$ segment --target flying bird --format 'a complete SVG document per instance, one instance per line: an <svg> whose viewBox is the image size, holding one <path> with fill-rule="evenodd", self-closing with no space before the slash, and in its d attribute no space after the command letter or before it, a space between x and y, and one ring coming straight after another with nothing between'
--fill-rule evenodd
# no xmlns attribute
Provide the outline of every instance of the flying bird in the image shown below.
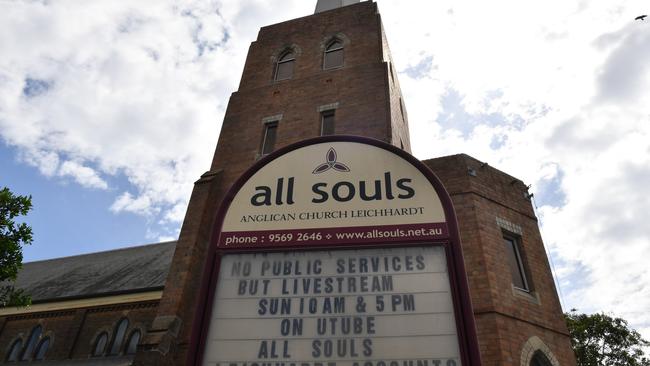
<svg viewBox="0 0 650 366"><path fill-rule="evenodd" d="M639 16L638 16L634 19L636 20L640 20L645 21L645 17L646 19L647 15L641 15Z"/></svg>

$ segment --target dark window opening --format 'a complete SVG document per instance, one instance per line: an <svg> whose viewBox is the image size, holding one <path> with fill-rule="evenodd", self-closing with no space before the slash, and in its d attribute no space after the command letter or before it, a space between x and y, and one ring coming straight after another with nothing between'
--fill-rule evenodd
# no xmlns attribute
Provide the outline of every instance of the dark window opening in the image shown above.
<svg viewBox="0 0 650 366"><path fill-rule="evenodd" d="M273 152L275 146L278 124L277 120L273 122L265 123L264 131L264 135L262 145L262 156Z"/></svg>
<svg viewBox="0 0 650 366"><path fill-rule="evenodd" d="M402 117L402 121L405 122L404 109L402 98L400 97L399 103L400 111Z"/></svg>
<svg viewBox="0 0 650 366"><path fill-rule="evenodd" d="M282 54L278 60L276 67L275 78L276 81L283 80L291 79L293 75L294 71L295 61L295 56L293 52L289 51Z"/></svg>
<svg viewBox="0 0 650 366"><path fill-rule="evenodd" d="M335 39L328 44L325 50L323 65L323 69L328 69L335 68L343 66L344 57L344 53L343 42L337 39Z"/></svg>
<svg viewBox="0 0 650 366"><path fill-rule="evenodd" d="M43 360L45 359L45 355L49 347L50 341L50 339L51 338L47 337L42 340L41 341L36 349L34 356L34 360Z"/></svg>
<svg viewBox="0 0 650 366"><path fill-rule="evenodd" d="M537 350L534 354L530 364L530 366L552 366L552 364L550 361L543 352Z"/></svg>
<svg viewBox="0 0 650 366"><path fill-rule="evenodd" d="M332 135L335 133L335 110L330 110L321 113L321 136Z"/></svg>
<svg viewBox="0 0 650 366"><path fill-rule="evenodd" d="M122 344L123 343L127 328L129 323L127 318L123 318L118 324L114 332L114 333L110 348L109 355L118 355L120 352Z"/></svg>
<svg viewBox="0 0 650 366"><path fill-rule="evenodd" d="M507 257L510 269L513 285L520 290L530 291L529 284L528 282L524 265L519 247L520 245L519 240L513 237L507 236L503 237L506 248Z"/></svg>
<svg viewBox="0 0 650 366"><path fill-rule="evenodd" d="M134 330L130 335L128 339L127 346L125 353L128 354L135 354L137 350L137 346L139 343L141 336L141 332L138 330Z"/></svg>
<svg viewBox="0 0 650 366"><path fill-rule="evenodd" d="M21 339L17 339L13 344L10 349L10 350L7 355L6 361L9 362L14 362L18 361L20 352L23 345L23 343Z"/></svg>
<svg viewBox="0 0 650 366"><path fill-rule="evenodd" d="M32 355L38 341L42 333L42 327L39 325L32 329L32 331L29 337L25 347L20 358L21 361L26 361L30 359Z"/></svg>
<svg viewBox="0 0 650 366"><path fill-rule="evenodd" d="M92 356L96 357L101 356L103 355L106 349L106 346L108 342L108 333L104 332L97 336Z"/></svg>

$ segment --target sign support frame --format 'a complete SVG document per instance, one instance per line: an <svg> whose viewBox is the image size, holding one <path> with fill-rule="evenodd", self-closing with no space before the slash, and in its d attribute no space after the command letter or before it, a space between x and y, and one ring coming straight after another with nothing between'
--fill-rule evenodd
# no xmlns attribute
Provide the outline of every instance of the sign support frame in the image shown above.
<svg viewBox="0 0 650 366"><path fill-rule="evenodd" d="M445 252L456 325L461 361L463 365L481 365L476 328L467 279L456 216L450 196L440 181L430 169L410 154L394 146L378 140L359 136L333 135L304 140L284 147L262 158L251 167L236 181L223 198L212 226L212 232L205 260L196 306L186 365L201 365L210 322L212 308L222 257L227 254L253 253L285 251L340 250L348 249L383 248L417 246L442 246ZM329 142L350 142L371 145L388 151L402 158L420 171L433 187L441 201L445 216L448 230L448 238L440 240L414 240L386 243L330 243L326 241L321 244L302 246L292 243L288 245L278 244L257 244L227 248L219 247L219 241L225 216L235 196L246 182L258 171L274 160L290 152L307 146Z"/></svg>

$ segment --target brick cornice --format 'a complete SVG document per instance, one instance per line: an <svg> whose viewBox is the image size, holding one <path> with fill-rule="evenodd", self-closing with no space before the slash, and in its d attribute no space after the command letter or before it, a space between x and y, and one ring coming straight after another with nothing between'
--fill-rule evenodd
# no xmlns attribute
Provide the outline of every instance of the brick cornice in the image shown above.
<svg viewBox="0 0 650 366"><path fill-rule="evenodd" d="M537 327L565 336L570 337L569 333L562 330L555 329L540 323L525 319L521 318L505 313L495 310L480 310L478 311L474 311L474 316L481 315L485 315L494 314L518 321L520 321Z"/></svg>
<svg viewBox="0 0 650 366"><path fill-rule="evenodd" d="M456 192L449 192L451 197L465 195L475 195L489 201L509 210L516 212L536 222L538 221L537 217L513 208L499 201L482 194L475 191L458 191Z"/></svg>

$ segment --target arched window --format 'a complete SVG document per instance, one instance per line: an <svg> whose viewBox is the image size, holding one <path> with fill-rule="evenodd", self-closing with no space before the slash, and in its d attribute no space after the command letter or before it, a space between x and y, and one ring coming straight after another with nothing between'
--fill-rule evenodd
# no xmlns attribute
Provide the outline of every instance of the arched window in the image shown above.
<svg viewBox="0 0 650 366"><path fill-rule="evenodd" d="M293 75L295 63L295 55L293 51L288 50L282 53L278 59L275 72L275 81L291 79Z"/></svg>
<svg viewBox="0 0 650 366"><path fill-rule="evenodd" d="M94 344L94 348L92 354L93 358L94 357L102 356L105 352L106 350L106 346L108 342L108 334L105 332L101 332L97 337Z"/></svg>
<svg viewBox="0 0 650 366"><path fill-rule="evenodd" d="M38 325L33 328L20 358L21 361L26 361L30 359L38 341L42 333L42 326Z"/></svg>
<svg viewBox="0 0 650 366"><path fill-rule="evenodd" d="M114 331L114 332L109 353L109 355L119 355L124 339L128 325L129 324L128 319L124 318L118 323Z"/></svg>
<svg viewBox="0 0 650 366"><path fill-rule="evenodd" d="M323 65L323 69L328 69L335 68L343 66L344 57L343 42L338 39L334 39L328 43L325 49Z"/></svg>
<svg viewBox="0 0 650 366"><path fill-rule="evenodd" d="M45 356L46 353L49 347L50 342L50 338L46 337L39 343L34 354L34 360L44 360Z"/></svg>
<svg viewBox="0 0 650 366"><path fill-rule="evenodd" d="M552 366L551 362L546 356L543 352L538 350L534 354L531 360L530 365L531 366Z"/></svg>
<svg viewBox="0 0 650 366"><path fill-rule="evenodd" d="M559 366L560 364L546 344L537 336L531 336L522 347L521 357L519 364L527 366Z"/></svg>
<svg viewBox="0 0 650 366"><path fill-rule="evenodd" d="M141 332L138 330L134 330L130 335L128 339L126 351L125 353L128 354L135 354L137 350L137 346L139 343L141 336Z"/></svg>
<svg viewBox="0 0 650 366"><path fill-rule="evenodd" d="M15 340L7 354L6 361L9 362L14 362L18 361L21 349L22 349L23 343L21 339L16 339L18 340Z"/></svg>

